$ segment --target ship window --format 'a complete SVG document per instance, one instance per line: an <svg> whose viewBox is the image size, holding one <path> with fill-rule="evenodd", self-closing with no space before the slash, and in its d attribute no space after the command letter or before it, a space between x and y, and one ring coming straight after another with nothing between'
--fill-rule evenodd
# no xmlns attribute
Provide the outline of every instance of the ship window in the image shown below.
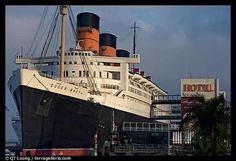
<svg viewBox="0 0 236 161"><path fill-rule="evenodd" d="M87 56L87 53L85 53L85 56Z"/></svg>
<svg viewBox="0 0 236 161"><path fill-rule="evenodd" d="M78 54L79 53L75 53L76 57Z"/></svg>
<svg viewBox="0 0 236 161"><path fill-rule="evenodd" d="M83 76L82 75L82 72L80 70L79 72L79 77Z"/></svg>
<svg viewBox="0 0 236 161"><path fill-rule="evenodd" d="M77 64L76 60L74 63L75 64Z"/></svg>
<svg viewBox="0 0 236 161"><path fill-rule="evenodd" d="M88 56L90 56L90 53L88 53Z"/></svg>
<svg viewBox="0 0 236 161"><path fill-rule="evenodd" d="M75 53L71 53L71 56L75 55L73 54Z"/></svg>
<svg viewBox="0 0 236 161"><path fill-rule="evenodd" d="M81 56L81 53L79 53L79 56Z"/></svg>
<svg viewBox="0 0 236 161"><path fill-rule="evenodd" d="M68 56L70 56L70 53L68 53Z"/></svg>
<svg viewBox="0 0 236 161"><path fill-rule="evenodd" d="M89 77L89 71L87 71L87 77Z"/></svg>

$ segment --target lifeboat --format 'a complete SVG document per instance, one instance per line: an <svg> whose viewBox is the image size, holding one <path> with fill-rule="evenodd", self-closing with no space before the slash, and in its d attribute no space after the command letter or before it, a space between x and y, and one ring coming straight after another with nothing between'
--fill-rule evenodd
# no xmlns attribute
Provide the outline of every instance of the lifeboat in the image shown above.
<svg viewBox="0 0 236 161"><path fill-rule="evenodd" d="M148 82L148 80L142 77L142 78L139 82L142 84L144 84Z"/></svg>
<svg viewBox="0 0 236 161"><path fill-rule="evenodd" d="M134 74L132 78L134 80L138 81L142 79L144 77L140 76L142 75Z"/></svg>

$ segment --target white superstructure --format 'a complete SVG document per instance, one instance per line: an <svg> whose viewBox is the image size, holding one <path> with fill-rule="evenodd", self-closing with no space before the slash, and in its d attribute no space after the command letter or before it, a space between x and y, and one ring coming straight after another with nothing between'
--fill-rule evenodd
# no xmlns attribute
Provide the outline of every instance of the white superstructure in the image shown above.
<svg viewBox="0 0 236 161"><path fill-rule="evenodd" d="M139 73L133 73L129 71L129 64L136 63L140 63L140 54L135 54L130 57L115 57L97 56L92 51L76 50L71 50L65 53L64 82L59 81L59 67L60 53L57 51L57 56L53 57L29 58L23 57L18 55L16 58L16 64L23 64L23 69L16 71L10 79L12 79L9 84L14 84L14 82L22 82L17 85L10 85L11 92L20 85L23 85L43 90L47 90L56 93L72 97L95 102L112 108L131 113L145 117L150 119L150 108L152 100L152 95L168 95L165 91L160 88L150 80ZM16 81L19 77L21 81Z"/></svg>

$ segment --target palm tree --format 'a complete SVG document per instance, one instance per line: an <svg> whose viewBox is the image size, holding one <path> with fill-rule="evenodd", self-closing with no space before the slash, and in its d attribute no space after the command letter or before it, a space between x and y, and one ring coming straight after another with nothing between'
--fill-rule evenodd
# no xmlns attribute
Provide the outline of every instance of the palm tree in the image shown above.
<svg viewBox="0 0 236 161"><path fill-rule="evenodd" d="M205 100L204 97L195 96L195 101L190 104L190 108L188 109L187 113L181 122L181 129L183 130L187 128L196 131L193 140L193 144L199 151L203 155L222 155L226 154L227 150L227 146L226 141L230 140L230 108L226 102L223 96L216 97L209 100Z"/></svg>

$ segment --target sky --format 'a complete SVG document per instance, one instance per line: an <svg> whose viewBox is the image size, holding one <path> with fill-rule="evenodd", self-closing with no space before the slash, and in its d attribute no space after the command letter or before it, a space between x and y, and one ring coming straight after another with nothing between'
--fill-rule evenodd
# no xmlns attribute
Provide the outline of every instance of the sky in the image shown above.
<svg viewBox="0 0 236 161"><path fill-rule="evenodd" d="M133 34L132 27L135 20L138 27L136 34L136 53L141 55L141 62L139 66L147 75L151 75L153 81L170 94L176 94L180 95L180 79L192 77L193 78L219 78L220 86L220 90L226 91L227 98L230 102L231 93L230 70L230 49L231 43L230 38L231 34L230 21L231 17L230 12L230 6L71 6L76 20L76 14L83 12L92 12L96 14L100 17L100 33L107 32L114 34L117 38L117 49L124 49L132 53ZM19 67L14 64L15 55L20 52L23 46L23 52L28 51L32 42L38 26L45 6L6 6L6 26L6 76L5 85L12 72ZM10 109L6 114L6 140L12 140L17 139L10 122L11 117L17 113L16 107L12 97L6 85L5 91L6 95L6 106ZM66 40L66 49L73 47L73 39L70 28L68 26ZM49 6L49 14L50 16L56 6ZM46 19L50 19L49 15Z"/></svg>

